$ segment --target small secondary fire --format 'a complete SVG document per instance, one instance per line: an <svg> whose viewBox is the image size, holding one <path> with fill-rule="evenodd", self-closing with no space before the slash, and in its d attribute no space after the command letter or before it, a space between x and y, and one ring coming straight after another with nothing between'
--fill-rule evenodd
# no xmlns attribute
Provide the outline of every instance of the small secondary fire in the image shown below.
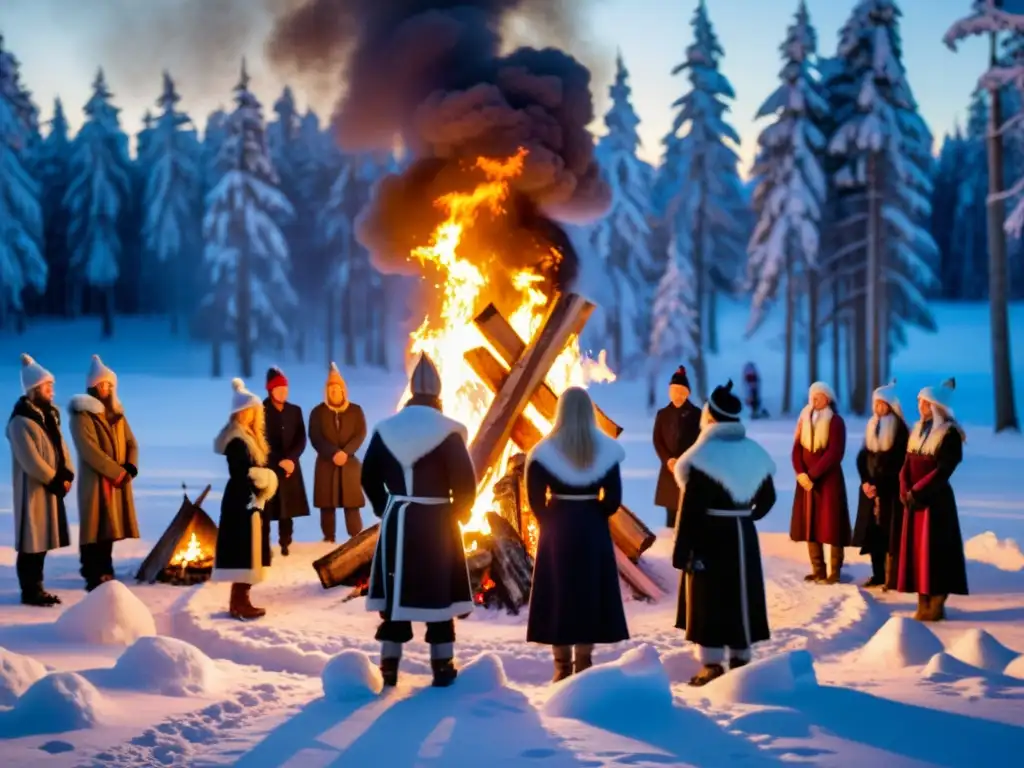
<svg viewBox="0 0 1024 768"><path fill-rule="evenodd" d="M171 559L169 566L179 568L183 572L190 566L198 566L205 560L210 559L211 555L204 550L199 541L195 532L192 532L186 546L175 554Z"/></svg>

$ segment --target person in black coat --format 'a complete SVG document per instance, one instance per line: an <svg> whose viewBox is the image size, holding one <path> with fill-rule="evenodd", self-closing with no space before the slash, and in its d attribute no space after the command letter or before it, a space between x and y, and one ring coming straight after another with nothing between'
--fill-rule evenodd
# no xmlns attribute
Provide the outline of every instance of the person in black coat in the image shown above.
<svg viewBox="0 0 1024 768"><path fill-rule="evenodd" d="M288 556L294 530L293 518L311 515L299 459L307 446L307 438L303 414L300 406L287 402L289 391L287 378L279 368L273 367L267 371L266 386L269 396L263 403L269 452L268 465L278 476L278 492L266 503L265 514L268 521L277 521L281 556Z"/></svg>
<svg viewBox="0 0 1024 768"><path fill-rule="evenodd" d="M867 588L895 589L899 562L893 558L897 552L902 529L903 509L900 497L899 475L906 457L909 433L893 383L876 389L873 394L873 417L868 421L865 431L865 442L856 459L860 482L857 516L851 544L861 547L861 554L869 554L872 565L872 575L863 586Z"/></svg>
<svg viewBox="0 0 1024 768"><path fill-rule="evenodd" d="M230 420L214 441L214 452L224 455L228 463L229 478L223 493L212 580L231 582L229 613L234 618L245 621L262 617L266 611L251 604L250 588L264 579L263 570L271 564L268 522L263 513L267 500L273 497L277 489L277 474L267 466L269 450L265 434L263 401L246 389L242 379L234 379Z"/></svg>
<svg viewBox="0 0 1024 768"><path fill-rule="evenodd" d="M373 558L366 604L367 611L379 612L382 619L375 636L381 644L380 668L385 686L396 686L403 644L413 638L411 621L425 621L435 687L452 685L458 673L454 665L455 618L472 612L474 605L460 524L468 523L476 496L476 476L466 443L467 428L441 413L440 377L429 357L422 355L411 377L411 398L399 412L378 424L366 449L362 470L362 487L382 525Z"/></svg>
<svg viewBox="0 0 1024 768"><path fill-rule="evenodd" d="M622 601L616 559L608 521L620 506L622 498L620 464L625 454L620 444L597 429L593 403L584 389L568 388L559 398L556 422L551 433L529 453L526 468L526 485L529 504L540 526L532 587L526 640L553 646L554 683L591 666L593 644L621 642L629 637Z"/></svg>
<svg viewBox="0 0 1024 768"><path fill-rule="evenodd" d="M742 403L732 393L732 381L714 390L702 413L702 429L699 439L675 464L674 475L682 495L673 553L673 566L684 572L679 591L676 627L685 630L687 639L695 644L703 669L689 681L692 686L701 686L725 674L724 663L728 657L729 670L746 665L751 660L751 645L770 638L763 573L757 532L754 523L769 513L776 500L773 478L776 466L764 448L746 437L741 421Z"/></svg>
<svg viewBox="0 0 1024 768"><path fill-rule="evenodd" d="M666 526L674 528L679 501L679 491L672 474L677 459L694 444L700 431L700 410L689 401L690 387L685 367L681 366L673 373L669 387L670 404L659 410L656 416L653 431L653 444L661 465L655 493L654 505L664 507L666 514Z"/></svg>

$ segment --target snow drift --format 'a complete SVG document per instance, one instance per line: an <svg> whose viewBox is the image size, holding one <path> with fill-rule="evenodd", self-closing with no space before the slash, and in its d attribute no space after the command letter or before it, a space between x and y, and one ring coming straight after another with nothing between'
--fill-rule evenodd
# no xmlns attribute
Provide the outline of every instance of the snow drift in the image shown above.
<svg viewBox="0 0 1024 768"><path fill-rule="evenodd" d="M950 655L966 663L990 672L1002 673L1019 654L1003 645L990 634L983 630L976 628L969 630L956 641L949 649Z"/></svg>
<svg viewBox="0 0 1024 768"><path fill-rule="evenodd" d="M483 653L472 660L463 668L459 672L457 684L460 691L469 694L488 694L502 689L507 686L507 679L503 664L499 656L491 653Z"/></svg>
<svg viewBox="0 0 1024 768"><path fill-rule="evenodd" d="M1016 572L1024 570L1024 556L1017 542L1013 538L1000 539L992 530L972 537L964 545L966 559L991 565L1001 570Z"/></svg>
<svg viewBox="0 0 1024 768"><path fill-rule="evenodd" d="M0 707L12 707L20 696L34 683L47 675L47 669L45 665L30 657L15 653L0 647Z"/></svg>
<svg viewBox="0 0 1024 768"><path fill-rule="evenodd" d="M324 667L321 678L325 697L329 700L341 702L364 700L379 695L383 688L383 681L378 667L372 663L367 654L357 650L345 650L331 658Z"/></svg>
<svg viewBox="0 0 1024 768"><path fill-rule="evenodd" d="M773 656L753 662L743 667L729 671L723 676L708 684L704 689L710 700L720 703L771 704L787 696L818 687L812 654L804 650L800 650Z"/></svg>
<svg viewBox="0 0 1024 768"><path fill-rule="evenodd" d="M969 678L986 677L986 670L968 663L945 652L934 654L920 675L924 679L938 682Z"/></svg>
<svg viewBox="0 0 1024 768"><path fill-rule="evenodd" d="M1004 674L1008 676L1020 679L1024 679L1024 654L1009 663L1003 671Z"/></svg>
<svg viewBox="0 0 1024 768"><path fill-rule="evenodd" d="M6 712L0 712L0 735L10 738L42 733L57 733L94 727L103 723L106 707L105 702L99 691L81 675L71 672L62 672L47 675L36 682L17 700L13 708Z"/></svg>
<svg viewBox="0 0 1024 768"><path fill-rule="evenodd" d="M625 710L634 718L672 709L673 704L669 678L655 649L647 644L625 653L616 661L606 665L597 666L569 678L559 685L543 707L547 716L577 719L598 726L615 723Z"/></svg>
<svg viewBox="0 0 1024 768"><path fill-rule="evenodd" d="M216 691L221 681L221 673L213 661L195 646L174 638L158 636L145 636L138 639L119 657L114 667L109 673L111 685L170 696L206 695Z"/></svg>
<svg viewBox="0 0 1024 768"><path fill-rule="evenodd" d="M877 631L860 652L860 661L879 667L900 668L925 664L936 654L944 651L944 646L937 636L925 625L915 620L894 615Z"/></svg>
<svg viewBox="0 0 1024 768"><path fill-rule="evenodd" d="M91 644L114 645L129 645L141 637L156 635L156 626L152 615L146 605L119 581L111 581L97 587L80 602L64 611L55 623L55 630L67 641Z"/></svg>

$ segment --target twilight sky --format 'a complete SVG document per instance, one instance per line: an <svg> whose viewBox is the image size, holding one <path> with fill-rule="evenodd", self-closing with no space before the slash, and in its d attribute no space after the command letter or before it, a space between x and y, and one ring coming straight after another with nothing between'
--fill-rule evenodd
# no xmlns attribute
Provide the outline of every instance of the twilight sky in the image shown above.
<svg viewBox="0 0 1024 768"><path fill-rule="evenodd" d="M292 82L301 104L312 104L323 117L329 114L337 80L333 73L322 73L313 83L274 70L263 58L263 46L272 22L265 5L288 0L0 0L0 35L22 62L22 76L48 120L54 97L60 95L73 128L78 128L97 66L103 66L126 130L137 133L144 113L158 94L161 71L166 67L176 76L184 107L202 126L208 113L219 106L229 106L241 56L248 56L254 87L268 114L284 82ZM672 121L671 103L686 90L685 76L670 75L692 38L690 20L697 0L579 0L588 7L580 16L586 26L569 46L595 73L594 90L600 133L616 48L620 48L630 71L635 106L641 119L642 157L657 164L660 154L660 141ZM972 40L954 55L940 41L951 22L970 9L971 0L902 0L904 60L912 87L923 114L938 139L963 117L970 93L985 64L987 47L982 41ZM758 125L752 120L763 99L776 87L780 62L778 50L798 0L707 0L710 16L726 53L721 67L737 92L730 119L742 137L742 171L745 175L756 148ZM855 0L807 0L823 54L834 54L838 31ZM204 3L217 3L224 12L200 17L193 10Z"/></svg>

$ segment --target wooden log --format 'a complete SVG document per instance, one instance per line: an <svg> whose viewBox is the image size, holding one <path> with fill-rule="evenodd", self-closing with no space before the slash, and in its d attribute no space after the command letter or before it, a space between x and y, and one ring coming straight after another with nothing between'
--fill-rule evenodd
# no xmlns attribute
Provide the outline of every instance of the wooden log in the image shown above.
<svg viewBox="0 0 1024 768"><path fill-rule="evenodd" d="M540 329L518 360L512 365L504 385L497 393L489 408L473 441L470 451L478 477L484 477L498 460L511 436L516 419L521 415L530 399L571 337L580 332L594 309L594 305L578 294L560 294L552 303Z"/></svg>
<svg viewBox="0 0 1024 768"><path fill-rule="evenodd" d="M610 519L609 524L613 540L617 547L621 549L632 562L636 563L644 552L651 547L656 539L655 534L626 506L622 505Z"/></svg>
<svg viewBox="0 0 1024 768"><path fill-rule="evenodd" d="M518 533L509 522L494 512L487 514L486 518L491 530L491 544L490 548L492 556L490 574L500 601L510 614L518 615L520 609L528 604L531 591L534 561L526 549Z"/></svg>
<svg viewBox="0 0 1024 768"><path fill-rule="evenodd" d="M616 546L615 548L616 560L620 576L630 587L636 596L649 601L658 602L665 594L658 585L648 576Z"/></svg>
<svg viewBox="0 0 1024 768"><path fill-rule="evenodd" d="M479 347L470 350L464 354L464 358L484 384L496 394L501 390L508 378L508 373L487 349ZM515 418L511 434L512 441L523 450L528 451L542 439L542 435L539 430L523 413Z"/></svg>
<svg viewBox="0 0 1024 768"><path fill-rule="evenodd" d="M378 523L365 529L328 554L314 562L313 566L325 590L338 586L357 587L361 580L368 577L380 530L380 524Z"/></svg>
<svg viewBox="0 0 1024 768"><path fill-rule="evenodd" d="M505 365L510 367L522 357L527 345L492 303L490 304L474 319L474 323L501 358ZM530 401L545 419L553 424L556 414L558 397L549 385L542 381ZM613 438L618 438L623 429L595 405L595 414L599 428Z"/></svg>

